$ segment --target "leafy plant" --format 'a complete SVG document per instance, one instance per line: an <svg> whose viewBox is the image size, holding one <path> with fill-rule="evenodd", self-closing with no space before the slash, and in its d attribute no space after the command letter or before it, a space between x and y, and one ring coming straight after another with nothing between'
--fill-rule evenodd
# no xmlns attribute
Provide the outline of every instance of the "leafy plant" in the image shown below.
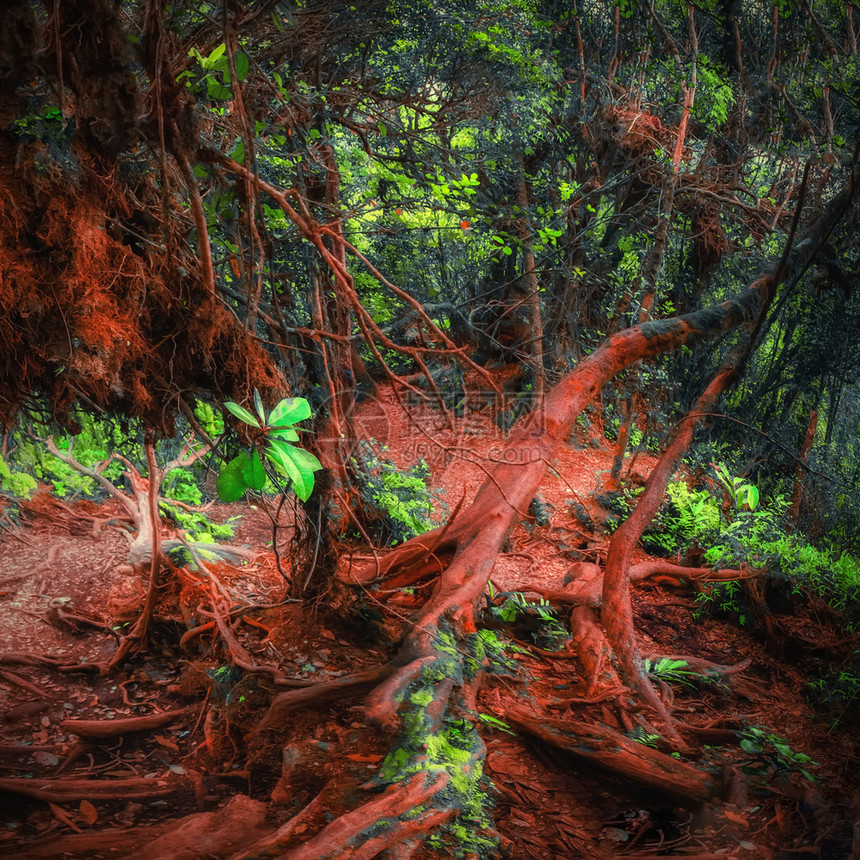
<svg viewBox="0 0 860 860"><path fill-rule="evenodd" d="M745 762L744 771L751 774L755 774L767 781L776 776L786 776L796 772L814 784L817 782L816 777L811 774L807 767L819 765L810 756L793 750L786 739L771 732L765 726L755 725L744 729L741 733L740 748L753 756Z"/></svg>
<svg viewBox="0 0 860 860"><path fill-rule="evenodd" d="M724 463L712 463L717 478L732 502L736 511L741 510L745 505L751 511L755 510L758 506L760 496L759 491L754 485L747 483L740 477L732 476Z"/></svg>
<svg viewBox="0 0 860 860"><path fill-rule="evenodd" d="M213 49L209 56L204 56L195 48L191 48L188 55L195 59L205 74L199 81L194 82L195 72L190 70L181 73L177 80L189 79L187 85L194 93L200 93L204 84L207 95L213 99L223 100L230 99L233 94L230 88L232 83L225 43L221 43ZM243 52L237 52L235 58L236 70L239 82L243 80L247 74L250 66L249 56ZM220 76L220 82L216 76ZM236 159L241 162L241 158Z"/></svg>
<svg viewBox="0 0 860 860"><path fill-rule="evenodd" d="M275 468L278 473L289 479L296 494L304 503L308 500L314 488L314 473L323 467L312 453L291 444L299 439L295 424L312 416L308 400L299 397L281 400L270 413L266 413L259 392L254 391L256 416L237 403L229 401L223 405L236 417L259 431L254 441L263 450L263 455ZM248 489L262 491L266 483L266 474L259 450L255 447L252 453L241 452L222 468L217 481L218 496L225 502L237 501Z"/></svg>
<svg viewBox="0 0 860 860"><path fill-rule="evenodd" d="M809 681L807 685L809 699L825 710L832 725L838 725L847 709L860 707L860 651L855 651L853 664L839 670L826 670L818 677Z"/></svg>
<svg viewBox="0 0 860 860"><path fill-rule="evenodd" d="M488 714L479 712L476 715L480 722L485 725L511 735L517 734L511 729L510 725L499 719Z"/></svg>
<svg viewBox="0 0 860 860"><path fill-rule="evenodd" d="M18 471L12 471L2 456L0 456L0 490L11 494L16 497L29 498L31 494L38 486L38 482L30 475L24 472Z"/></svg>
<svg viewBox="0 0 860 860"><path fill-rule="evenodd" d="M558 650L569 637L569 632L560 621L556 612L543 597L534 602L530 601L521 592L514 592L508 596L502 606L492 606L490 614L505 623L516 625L521 638L530 638L540 647L550 650Z"/></svg>
<svg viewBox="0 0 860 860"><path fill-rule="evenodd" d="M661 738L659 734L649 733L641 726L635 726L627 735L636 742L656 749Z"/></svg>
<svg viewBox="0 0 860 860"><path fill-rule="evenodd" d="M370 528L377 538L391 544L397 544L433 528L436 524L433 519L434 498L427 484L431 470L422 459L403 472L391 461L372 454L367 444L352 461L361 495L369 514Z"/></svg>
<svg viewBox="0 0 860 860"><path fill-rule="evenodd" d="M644 661L644 671L653 677L666 682L679 682L686 685L692 685L692 678L704 678L688 668L688 663L684 660L672 660L668 657L664 657L655 662L647 658Z"/></svg>

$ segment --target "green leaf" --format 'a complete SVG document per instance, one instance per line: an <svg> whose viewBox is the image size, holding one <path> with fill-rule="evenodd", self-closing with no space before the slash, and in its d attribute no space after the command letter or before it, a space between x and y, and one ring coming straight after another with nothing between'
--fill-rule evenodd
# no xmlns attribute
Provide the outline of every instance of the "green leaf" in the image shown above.
<svg viewBox="0 0 860 860"><path fill-rule="evenodd" d="M266 455L275 466L290 478L297 496L304 502L308 501L314 486L313 472L323 467L314 455L300 448L294 447L278 440L271 440Z"/></svg>
<svg viewBox="0 0 860 860"><path fill-rule="evenodd" d="M216 487L219 498L226 503L236 501L243 496L248 486L244 476L245 468L251 464L251 458L246 452L242 452L230 461L222 468L217 480Z"/></svg>
<svg viewBox="0 0 860 860"><path fill-rule="evenodd" d="M745 738L740 741L740 745L741 749L751 753L756 753L761 751L761 746L753 741Z"/></svg>
<svg viewBox="0 0 860 860"><path fill-rule="evenodd" d="M270 413L268 421L269 425L273 427L283 427L288 426L305 419L311 417L312 413L309 403L305 398L298 397L296 398L288 398L280 401Z"/></svg>
<svg viewBox="0 0 860 860"><path fill-rule="evenodd" d="M207 68L211 68L226 52L226 43L222 43L214 49L206 60Z"/></svg>
<svg viewBox="0 0 860 860"><path fill-rule="evenodd" d="M382 121L378 121L377 126L379 132L381 136L387 136L387 127Z"/></svg>
<svg viewBox="0 0 860 860"><path fill-rule="evenodd" d="M750 509L751 510L755 510L759 502L760 496L758 488L752 485L746 487L747 493L747 503Z"/></svg>
<svg viewBox="0 0 860 860"><path fill-rule="evenodd" d="M245 157L245 147L244 142L240 139L230 151L228 155L238 163L243 165Z"/></svg>
<svg viewBox="0 0 860 860"><path fill-rule="evenodd" d="M238 80L243 81L249 71L250 63L248 55L242 52L238 52L235 57Z"/></svg>
<svg viewBox="0 0 860 860"><path fill-rule="evenodd" d="M321 134L318 129L312 128L309 132L309 137L312 139L317 139L321 137Z"/></svg>
<svg viewBox="0 0 860 860"><path fill-rule="evenodd" d="M225 100L232 98L232 91L227 87L219 83L210 75L206 77L207 91L210 98Z"/></svg>
<svg viewBox="0 0 860 860"><path fill-rule="evenodd" d="M291 442L298 441L300 437L297 431L291 427L269 427L268 434L268 438L276 438L284 441Z"/></svg>
<svg viewBox="0 0 860 860"><path fill-rule="evenodd" d="M242 477L247 487L255 490L260 491L264 488L266 481L266 474L258 452L255 450L242 470Z"/></svg>
<svg viewBox="0 0 860 860"><path fill-rule="evenodd" d="M255 427L260 428L260 424L252 414L237 403L228 401L224 403L224 406L235 416L244 422Z"/></svg>
<svg viewBox="0 0 860 860"><path fill-rule="evenodd" d="M257 389L254 389L254 402L256 411L262 425L266 425L266 415L262 399Z"/></svg>

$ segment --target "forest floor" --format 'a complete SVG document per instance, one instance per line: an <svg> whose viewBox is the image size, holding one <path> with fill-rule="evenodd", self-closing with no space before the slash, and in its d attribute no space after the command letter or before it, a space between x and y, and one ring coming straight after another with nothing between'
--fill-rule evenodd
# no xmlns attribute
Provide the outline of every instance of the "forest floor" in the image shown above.
<svg viewBox="0 0 860 860"><path fill-rule="evenodd" d="M148 649L108 676L26 663L35 655L52 655L61 664L98 663L117 648L113 629L131 621L140 604L140 584L124 574L127 538L110 520L120 513L112 502L59 502L44 493L5 522L0 537L0 787L0 855L8 858L95 857L228 857L278 826L323 792L321 805L295 830L297 844L357 802L392 741L363 722L356 697L293 712L280 732L254 733L274 690L266 677L237 672L211 632L188 634L206 620L198 612L208 593L195 570L169 568L156 608ZM634 606L643 652L697 656L728 666L751 660L739 684L673 684L674 712L700 728L719 722L720 730L687 759L712 770L739 771L750 759L731 730L758 724L814 760L815 787L798 773L751 776L728 799L691 810L492 723L516 704L537 703L559 717L574 717L625 730L612 698L592 697L573 653L540 651L522 635L517 677L487 677L477 700L487 746L486 775L492 780L493 816L506 855L514 859L681 856L772 859L851 857L852 825L859 815L860 730L846 716L837 727L805 701L806 654L780 652L733 623L697 616L691 592L653 580L635 587ZM351 604L373 600L351 581L353 558L345 552L329 598L313 607L285 600L286 586L275 566L270 521L259 507L242 503L212 507L213 521L237 516L234 543L260 551L256 562L237 569L221 563L214 569L233 602L233 634L258 663L277 664L289 678L332 679L385 662L392 646ZM557 588L575 560L600 561L606 546L603 509L596 503L613 455L596 422L565 446L541 487L549 522L524 521L513 532L490 577L496 592ZM411 407L409 418L387 391L362 410L366 428L400 469L423 457L431 468L430 485L449 510L473 497L505 436L488 416L475 413L449 427L434 409ZM118 731L101 738L81 737L73 720L116 722L163 712L165 720L139 732ZM387 610L408 614L427 594L403 592ZM815 624L798 606L781 619L782 626ZM640 481L655 460L643 453L634 464ZM199 854L199 828L220 831Z"/></svg>

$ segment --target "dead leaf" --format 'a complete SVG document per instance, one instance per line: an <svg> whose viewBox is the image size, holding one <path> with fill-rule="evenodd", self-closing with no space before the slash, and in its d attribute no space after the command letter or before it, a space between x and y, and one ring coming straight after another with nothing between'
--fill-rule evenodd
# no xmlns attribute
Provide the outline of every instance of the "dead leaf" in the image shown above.
<svg viewBox="0 0 860 860"><path fill-rule="evenodd" d="M83 833L83 831L76 825L74 823L66 812L58 805L49 802L49 806L52 812L57 819L65 824L77 833Z"/></svg>
<svg viewBox="0 0 860 860"><path fill-rule="evenodd" d="M735 812L725 807L722 811L726 818L727 818L734 823L743 826L748 826L748 819L743 815Z"/></svg>
<svg viewBox="0 0 860 860"><path fill-rule="evenodd" d="M85 799L80 801L79 810L80 817L89 825L92 826L98 820L98 812L92 803Z"/></svg>
<svg viewBox="0 0 860 860"><path fill-rule="evenodd" d="M161 746L171 750L175 752L179 752L179 748L177 744L161 735L156 734L154 737L155 741Z"/></svg>
<svg viewBox="0 0 860 860"><path fill-rule="evenodd" d="M379 755L350 754L343 757L349 760L362 763L369 763L374 764L380 761L382 757Z"/></svg>

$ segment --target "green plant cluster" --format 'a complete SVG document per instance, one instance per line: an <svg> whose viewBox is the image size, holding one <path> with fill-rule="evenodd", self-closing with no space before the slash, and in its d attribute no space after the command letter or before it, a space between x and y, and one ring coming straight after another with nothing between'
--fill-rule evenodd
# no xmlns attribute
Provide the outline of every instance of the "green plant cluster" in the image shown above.
<svg viewBox="0 0 860 860"><path fill-rule="evenodd" d="M55 495L61 498L72 496L95 498L100 494L96 481L79 473L49 453L39 437L48 435L48 428L36 424L31 435L17 428L7 435L8 452L5 459L0 456L0 487L3 491L19 497L28 498L40 483L48 486ZM82 465L92 468L108 459L115 450L121 452L132 458L134 444L128 440L129 433L118 422L101 419L84 412L75 416L81 430L74 436L74 456ZM120 461L113 461L101 473L110 480L118 480L124 468ZM71 437L56 436L56 443L60 450L68 449ZM136 435L136 427L131 431Z"/></svg>
<svg viewBox="0 0 860 860"><path fill-rule="evenodd" d="M41 438L50 434L50 428L35 424L32 434L16 428L7 434L7 456L0 458L0 490L16 497L28 499L41 483L59 498L101 499L105 491L91 478L83 475L48 452ZM74 416L80 430L72 436L55 435L56 447L65 452L72 442L74 458L85 467L96 470L116 452L142 471L146 469L140 441L140 429L134 421L122 422L81 412ZM160 495L166 500L178 501L192 507L200 506L207 500L201 485L208 468L206 461L198 461L190 466L172 470L164 477ZM212 543L232 537L234 528L231 521L221 524L211 522L204 512L191 510L163 502L160 510L183 529L191 540ZM205 432L213 439L224 432L223 419L211 405L198 401L194 411ZM115 458L99 471L105 478L118 485L127 466ZM179 440L159 442L159 457L165 459L175 454Z"/></svg>
<svg viewBox="0 0 860 860"><path fill-rule="evenodd" d="M740 748L751 756L744 763L743 770L747 773L756 775L768 782L775 778L785 778L794 773L798 773L814 784L818 781L808 768L817 766L810 756L793 750L786 739L775 734L766 727L754 724L741 732Z"/></svg>
<svg viewBox="0 0 860 860"><path fill-rule="evenodd" d="M263 491L268 481L263 462L264 457L274 468L273 476L289 480L291 487L303 502L307 502L314 488L314 473L322 468L322 464L311 452L291 444L299 439L296 423L311 417L312 411L307 399L299 397L281 400L268 414L264 408L260 394L254 390L254 403L256 416L237 403L229 401L223 404L235 417L259 431L254 441L259 447L249 452L243 451L223 466L217 480L218 495L224 502L237 501L248 490Z"/></svg>
<svg viewBox="0 0 860 860"><path fill-rule="evenodd" d="M860 709L860 650L854 652L853 657L848 666L837 670L828 668L807 683L807 694L810 701L824 710L833 726L839 725L848 709Z"/></svg>
<svg viewBox="0 0 860 860"><path fill-rule="evenodd" d="M544 650L561 650L571 635L559 618L556 610L550 606L549 602L541 598L536 601L529 600L520 591L508 594L502 605L490 607L489 615L499 621L511 625L517 637L525 641L531 641Z"/></svg>
<svg viewBox="0 0 860 860"><path fill-rule="evenodd" d="M434 504L436 498L428 485L431 470L423 459L411 465L406 471L401 471L392 461L379 457L371 452L370 445L364 445L352 462L360 494L368 515L370 529L372 536L388 545L396 545L433 528L438 524L434 517Z"/></svg>
<svg viewBox="0 0 860 860"><path fill-rule="evenodd" d="M680 683L687 686L694 686L696 681L709 682L708 678L691 670L686 660L673 660L667 657L654 661L646 658L643 665L644 671L652 677L668 683Z"/></svg>
<svg viewBox="0 0 860 860"><path fill-rule="evenodd" d="M642 545L648 550L665 557L679 550L683 551L696 544L708 543L718 534L722 524L718 502L705 490L690 489L684 480L670 483L667 487L667 496L642 538Z"/></svg>
<svg viewBox="0 0 860 860"><path fill-rule="evenodd" d="M696 544L710 543L719 533L722 523L718 501L706 490L690 489L685 480L668 483L666 496L648 528L643 532L641 543L644 548L653 554L667 557L678 551L682 551ZM607 522L611 532L631 513L636 497L642 493L642 488L633 489L625 488L607 500L609 508L616 516Z"/></svg>
<svg viewBox="0 0 860 860"><path fill-rule="evenodd" d="M814 546L800 533L788 533L783 516L789 504L784 497L776 496L765 505L755 510L740 511L733 520L722 529L715 543L706 551L705 558L710 564L729 567L737 567L743 564L754 568L766 568L772 582L785 586L795 595L805 592L819 597L838 609L845 609L850 604L860 603L860 561L847 553L832 548Z"/></svg>

